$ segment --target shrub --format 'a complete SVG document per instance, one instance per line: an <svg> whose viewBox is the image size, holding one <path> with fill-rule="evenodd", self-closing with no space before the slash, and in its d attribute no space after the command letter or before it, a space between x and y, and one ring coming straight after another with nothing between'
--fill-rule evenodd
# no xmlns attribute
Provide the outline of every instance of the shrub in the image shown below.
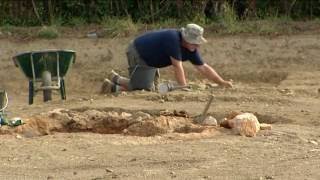
<svg viewBox="0 0 320 180"><path fill-rule="evenodd" d="M67 25L76 26L82 26L86 24L87 23L85 19L80 17L73 17L68 21L66 23Z"/></svg>
<svg viewBox="0 0 320 180"><path fill-rule="evenodd" d="M103 18L102 23L105 32L107 36L115 37L120 36L120 37L127 36L137 33L138 29L136 24L134 23L130 17L126 18L112 18L106 17L108 18Z"/></svg>
<svg viewBox="0 0 320 180"><path fill-rule="evenodd" d="M54 26L44 26L39 30L38 35L39 38L52 39L57 38L59 35L57 28Z"/></svg>

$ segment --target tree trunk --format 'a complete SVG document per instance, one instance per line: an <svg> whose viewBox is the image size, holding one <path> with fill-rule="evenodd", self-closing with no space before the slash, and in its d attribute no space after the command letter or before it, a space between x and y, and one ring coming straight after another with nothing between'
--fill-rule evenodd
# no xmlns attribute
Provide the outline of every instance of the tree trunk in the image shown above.
<svg viewBox="0 0 320 180"><path fill-rule="evenodd" d="M53 15L52 0L43 0L43 4L45 19L46 24L51 25L53 21Z"/></svg>
<svg viewBox="0 0 320 180"><path fill-rule="evenodd" d="M154 13L153 15L154 10L153 6L153 2L154 1L150 0L150 12L152 24L154 24Z"/></svg>
<svg viewBox="0 0 320 180"><path fill-rule="evenodd" d="M44 25L42 20L40 16L36 5L34 1L35 0L31 0L34 12L37 18L41 24L42 25Z"/></svg>
<svg viewBox="0 0 320 180"><path fill-rule="evenodd" d="M54 9L52 4L52 0L48 0L48 8L49 22L50 26L53 22L54 15L53 14L54 11L52 10Z"/></svg>
<svg viewBox="0 0 320 180"><path fill-rule="evenodd" d="M182 16L183 0L176 0L177 13L179 18Z"/></svg>
<svg viewBox="0 0 320 180"><path fill-rule="evenodd" d="M127 3L123 2L123 0L120 0L120 4L123 8L123 10L127 17L131 16L130 15L128 11L128 8Z"/></svg>
<svg viewBox="0 0 320 180"><path fill-rule="evenodd" d="M252 17L256 17L257 15L256 4L256 0L249 0L248 8L249 12L248 11L248 16Z"/></svg>

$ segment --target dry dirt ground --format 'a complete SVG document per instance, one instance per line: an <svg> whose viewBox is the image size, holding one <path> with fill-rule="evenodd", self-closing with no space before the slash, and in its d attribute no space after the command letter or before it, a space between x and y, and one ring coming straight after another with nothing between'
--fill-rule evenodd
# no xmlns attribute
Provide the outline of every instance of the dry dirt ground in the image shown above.
<svg viewBox="0 0 320 180"><path fill-rule="evenodd" d="M6 111L9 118L20 117L27 123L15 128L4 126L0 127L0 179L179 179L291 179L320 179L320 89L320 32L306 32L293 35L262 36L252 35L239 35L229 36L207 35L209 42L200 49L206 62L214 67L223 77L234 80L234 89L225 89L212 86L197 73L190 64L185 63L186 74L193 88L191 92L181 91L171 92L163 96L153 92L136 92L113 95L99 95L101 83L112 68L126 76L125 47L132 38L105 38L97 39L65 37L53 40L19 40L12 38L0 38L0 88L8 91L9 105ZM77 53L76 61L66 76L67 100L62 101L58 92L54 92L52 102L43 103L40 91L36 96L33 105L27 105L28 89L28 81L21 71L13 65L12 56L20 52L43 49L74 49ZM230 111L254 112L259 121L272 124L272 130L260 131L256 137L244 137L233 134L230 130L218 127L204 127L190 124L192 117L201 114L210 94L215 94L215 99L207 112L219 120L227 116ZM170 68L161 70L162 80L172 79ZM173 110L186 112L190 117L177 117ZM145 117L151 124L142 123ZM165 111L169 116L159 115ZM152 122L158 122L157 127Z"/></svg>

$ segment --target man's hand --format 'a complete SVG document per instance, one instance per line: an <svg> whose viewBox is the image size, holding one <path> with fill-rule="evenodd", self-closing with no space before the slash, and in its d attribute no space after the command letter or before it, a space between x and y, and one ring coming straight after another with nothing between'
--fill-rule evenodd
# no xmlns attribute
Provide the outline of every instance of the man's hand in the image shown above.
<svg viewBox="0 0 320 180"><path fill-rule="evenodd" d="M232 88L233 87L232 80L226 81L222 79L224 78L220 77L220 76L212 67L207 64L203 64L205 65L196 66L196 67L204 76L208 78L208 79L213 81L221 86Z"/></svg>
<svg viewBox="0 0 320 180"><path fill-rule="evenodd" d="M228 88L233 88L233 81L231 80L229 81L222 81L220 85L221 85Z"/></svg>

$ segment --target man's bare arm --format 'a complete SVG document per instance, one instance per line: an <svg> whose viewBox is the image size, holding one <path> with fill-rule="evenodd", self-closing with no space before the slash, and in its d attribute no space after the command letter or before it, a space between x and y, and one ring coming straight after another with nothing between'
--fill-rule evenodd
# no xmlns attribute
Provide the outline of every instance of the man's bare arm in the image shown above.
<svg viewBox="0 0 320 180"><path fill-rule="evenodd" d="M176 79L179 84L180 85L184 86L187 85L185 76L184 69L182 63L182 61L177 60L171 57L170 57L175 75Z"/></svg>
<svg viewBox="0 0 320 180"><path fill-rule="evenodd" d="M204 76L210 80L211 80L220 85L228 87L233 87L232 82L230 81L226 81L213 69L215 68L213 68L207 64L203 64L205 65L196 66L196 69L201 72Z"/></svg>

